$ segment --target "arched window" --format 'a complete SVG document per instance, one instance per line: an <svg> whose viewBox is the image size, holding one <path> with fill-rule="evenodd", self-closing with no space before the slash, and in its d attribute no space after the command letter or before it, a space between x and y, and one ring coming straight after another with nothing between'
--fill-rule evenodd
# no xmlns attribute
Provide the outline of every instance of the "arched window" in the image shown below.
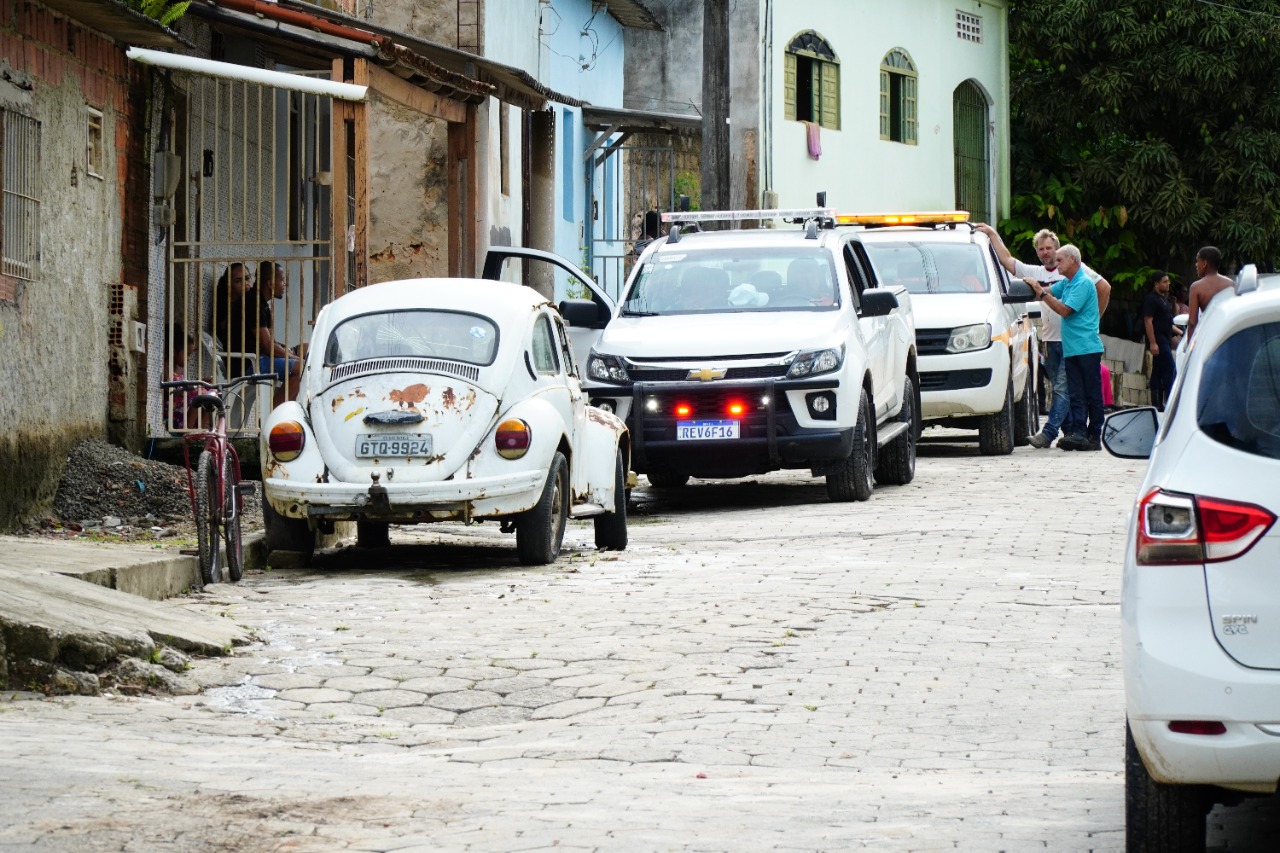
<svg viewBox="0 0 1280 853"><path fill-rule="evenodd" d="M786 119L815 122L823 127L838 130L840 126L840 97L839 60L828 42L811 29L799 34L788 44L784 58L784 91L785 105L784 114Z"/></svg>
<svg viewBox="0 0 1280 853"><path fill-rule="evenodd" d="M917 71L909 55L902 48L895 48L883 57L880 72L880 139L914 145L918 142L917 91Z"/></svg>

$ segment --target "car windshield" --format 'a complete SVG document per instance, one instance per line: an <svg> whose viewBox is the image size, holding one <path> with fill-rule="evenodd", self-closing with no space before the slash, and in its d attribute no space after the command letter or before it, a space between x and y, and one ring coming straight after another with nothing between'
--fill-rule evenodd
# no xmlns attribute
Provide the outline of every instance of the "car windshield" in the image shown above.
<svg viewBox="0 0 1280 853"><path fill-rule="evenodd" d="M330 334L325 351L325 366L331 366L358 360L397 357L423 357L449 359L483 366L492 363L496 353L498 333L491 320L473 314L431 310L397 310L356 316L343 322Z"/></svg>
<svg viewBox="0 0 1280 853"><path fill-rule="evenodd" d="M974 243L896 242L877 243L864 239L864 243L881 284L888 286L901 285L913 294L941 294L987 292L990 288L981 247Z"/></svg>
<svg viewBox="0 0 1280 853"><path fill-rule="evenodd" d="M682 251L677 245L654 253L641 267L622 307L622 315L658 315L731 312L764 312L806 310L836 310L839 301L835 273L829 253L814 249L759 248L751 249Z"/></svg>
<svg viewBox="0 0 1280 853"><path fill-rule="evenodd" d="M1197 404L1197 424L1205 434L1217 441L1250 454L1280 459L1280 323L1273 322L1246 328L1231 336L1206 359Z"/></svg>

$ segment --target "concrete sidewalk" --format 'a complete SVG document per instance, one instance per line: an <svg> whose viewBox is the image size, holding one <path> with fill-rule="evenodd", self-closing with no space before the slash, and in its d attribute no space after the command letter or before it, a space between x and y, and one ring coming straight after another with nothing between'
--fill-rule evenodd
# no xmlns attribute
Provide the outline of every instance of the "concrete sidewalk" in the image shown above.
<svg viewBox="0 0 1280 853"><path fill-rule="evenodd" d="M151 658L159 646L168 646L190 654L217 655L250 639L249 633L229 620L215 618L187 609L178 600L164 601L192 589L199 582L197 557L181 554L175 546L107 544L40 538L0 536L0 686L39 663L66 670L98 669L121 657ZM265 555L260 536L245 538L245 568L263 565Z"/></svg>

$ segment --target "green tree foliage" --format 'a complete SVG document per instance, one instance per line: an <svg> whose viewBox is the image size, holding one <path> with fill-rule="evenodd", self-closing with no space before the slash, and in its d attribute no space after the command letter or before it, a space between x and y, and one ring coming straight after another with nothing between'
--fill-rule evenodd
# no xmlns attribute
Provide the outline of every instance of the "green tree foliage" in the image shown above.
<svg viewBox="0 0 1280 853"><path fill-rule="evenodd" d="M1012 0L1010 10L1014 216L1005 226L1017 244L1048 223L1081 248L1087 259L1119 284L1143 284L1151 266L1181 268L1201 245L1217 244L1232 263L1253 262L1272 269L1280 259L1280 0Z"/></svg>
<svg viewBox="0 0 1280 853"><path fill-rule="evenodd" d="M181 2L171 2L171 0L124 0L125 5L167 27L183 16L190 4L188 0Z"/></svg>

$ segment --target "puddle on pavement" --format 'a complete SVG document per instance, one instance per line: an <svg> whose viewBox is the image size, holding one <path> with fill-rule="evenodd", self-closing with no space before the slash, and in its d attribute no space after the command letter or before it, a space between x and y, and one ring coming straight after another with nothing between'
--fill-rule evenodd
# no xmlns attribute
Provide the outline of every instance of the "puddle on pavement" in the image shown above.
<svg viewBox="0 0 1280 853"><path fill-rule="evenodd" d="M264 713L256 706L259 702L273 698L277 691L261 687L250 683L250 678L240 684L206 690L203 695L207 706L220 710L246 714L262 718L270 718L274 715Z"/></svg>

